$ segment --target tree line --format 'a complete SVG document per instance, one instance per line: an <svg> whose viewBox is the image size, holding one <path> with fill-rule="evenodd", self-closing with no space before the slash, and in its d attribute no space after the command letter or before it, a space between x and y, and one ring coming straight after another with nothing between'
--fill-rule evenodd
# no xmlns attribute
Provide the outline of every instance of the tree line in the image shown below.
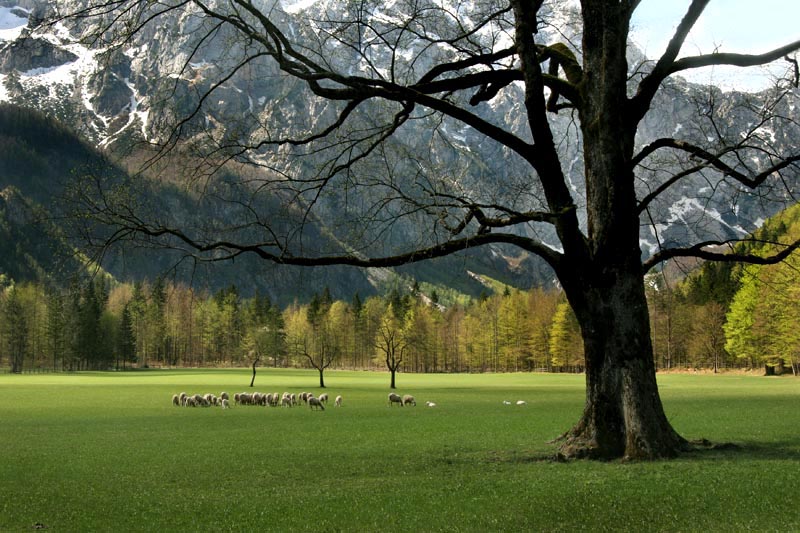
<svg viewBox="0 0 800 533"><path fill-rule="evenodd" d="M100 370L157 367L247 366L257 362L263 366L316 368L323 386L325 369L387 369L394 379L396 372L583 372L583 346L577 319L562 292L556 289L515 290L507 287L495 293L445 307L422 293L417 285L362 300L357 293L350 301L333 300L327 288L306 303L296 302L281 309L262 294L244 298L235 286L211 293L161 279L121 285L99 276L92 281L57 290L40 283L16 283L0 276L0 364L12 372ZM769 372L799 372L800 332L798 261L794 256L780 265L740 267L725 263L710 263L681 282L670 285L663 273L651 276L647 292L656 367L660 369L765 369ZM781 231L788 231L786 222L780 222Z"/></svg>
<svg viewBox="0 0 800 533"><path fill-rule="evenodd" d="M4 277L0 300L0 364L15 372L36 369L64 371L165 367L246 366L258 358L262 365L278 367L313 367L322 373L326 368L369 369L387 368L387 349L395 370L407 372L497 372L535 370L581 371L582 352L577 324L560 293L553 290L507 290L501 295L488 296L446 308L422 296L414 286L403 293L398 289L362 300L357 293L349 302L332 299L327 288L306 303L296 302L281 309L260 293L245 299L234 286L212 293L158 279L151 283L119 284L100 279L58 290L36 283L13 283Z"/></svg>

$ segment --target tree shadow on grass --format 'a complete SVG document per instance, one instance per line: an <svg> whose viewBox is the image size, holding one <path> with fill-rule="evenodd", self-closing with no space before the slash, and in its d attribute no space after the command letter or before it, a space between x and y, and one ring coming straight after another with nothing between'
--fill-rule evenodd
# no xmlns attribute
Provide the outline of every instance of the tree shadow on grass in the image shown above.
<svg viewBox="0 0 800 533"><path fill-rule="evenodd" d="M740 442L712 442L705 439L690 442L691 449L680 457L704 459L713 458L723 458L753 460L779 460L784 461L788 460L800 462L800 441L792 440L764 442L760 441Z"/></svg>
<svg viewBox="0 0 800 533"><path fill-rule="evenodd" d="M750 442L712 442L705 439L690 442L690 449L675 459L703 461L713 459L758 461L771 460L800 462L800 441ZM538 450L490 450L468 453L442 454L442 463L455 464L467 462L472 463L501 464L558 463L580 461L588 461L584 459L567 459L555 450L546 451ZM621 459L613 459L605 462L634 462L639 463L648 461L628 461ZM660 461L669 461L673 459L666 458Z"/></svg>

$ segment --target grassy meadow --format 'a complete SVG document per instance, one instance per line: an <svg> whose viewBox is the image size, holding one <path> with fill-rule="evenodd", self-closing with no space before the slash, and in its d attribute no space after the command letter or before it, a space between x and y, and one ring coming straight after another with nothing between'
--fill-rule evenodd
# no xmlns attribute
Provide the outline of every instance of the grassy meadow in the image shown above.
<svg viewBox="0 0 800 533"><path fill-rule="evenodd" d="M29 531L39 524L53 531L395 531L776 531L800 531L800 379L728 375L659 375L666 411L676 429L688 438L734 443L739 446L694 452L675 460L647 463L553 462L551 440L570 427L581 415L584 376L521 374L495 375L398 375L398 392L416 395L417 408L388 407L388 373L326 372L327 393L344 397L344 406L319 412L303 407L180 408L171 406L171 394L249 391L250 369L224 369L0 376L0 531ZM316 371L259 369L254 391L320 393ZM522 399L527 406L503 405Z"/></svg>

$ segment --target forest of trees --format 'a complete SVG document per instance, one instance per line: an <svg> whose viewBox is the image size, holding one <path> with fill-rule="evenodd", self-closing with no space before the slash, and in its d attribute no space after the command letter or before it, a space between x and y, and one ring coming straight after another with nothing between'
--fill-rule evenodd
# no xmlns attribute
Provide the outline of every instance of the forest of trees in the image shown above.
<svg viewBox="0 0 800 533"><path fill-rule="evenodd" d="M261 294L245 299L234 286L212 294L158 279L154 283L118 284L99 276L94 281L56 291L38 283L15 284L0 274L0 366L13 372L96 370L161 367L247 366L257 358L264 366L317 368L321 376L325 369L373 369L406 372L506 372L523 371L582 372L583 348L578 323L562 292L555 289L517 290L506 288L468 302L442 306L414 286L361 300L357 293L349 302L333 300L326 289L306 304L295 303L281 310ZM797 275L800 261L795 254L782 264L744 267L729 263L708 263L679 282L668 283L669 276L654 273L647 281L656 368L661 369L759 369L769 373L800 372L800 280ZM765 242L800 236L800 208L795 207L765 226L760 236Z"/></svg>

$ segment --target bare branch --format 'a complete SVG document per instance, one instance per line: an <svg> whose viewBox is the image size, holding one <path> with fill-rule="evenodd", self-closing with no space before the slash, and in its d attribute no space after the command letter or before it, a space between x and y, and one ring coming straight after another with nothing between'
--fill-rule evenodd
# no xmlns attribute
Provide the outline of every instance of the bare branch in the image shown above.
<svg viewBox="0 0 800 533"><path fill-rule="evenodd" d="M707 6L710 0L693 0L686 13L681 21L662 56L656 64L652 72L640 82L637 93L631 102L634 122L638 123L649 108L650 104L660 85L670 74L670 70L688 35Z"/></svg>
<svg viewBox="0 0 800 533"><path fill-rule="evenodd" d="M705 55L686 57L679 60L672 64L667 75L670 75L685 70L709 66L727 65L741 67L749 67L767 64L783 57L787 54L796 51L800 48L800 39L781 47L765 53L756 55L729 53L716 53Z"/></svg>
<svg viewBox="0 0 800 533"><path fill-rule="evenodd" d="M202 262L215 262L226 261L246 253L252 253L265 260L284 265L313 266L347 265L361 267L393 267L449 255L457 252L490 244L512 244L541 257L553 267L557 267L561 259L561 254L537 241L509 233L485 233L450 241L405 253L380 257L367 258L352 254L313 257L305 256L296 256L276 242L245 243L222 240L206 241L195 239L179 228L141 224L134 227L120 228L116 232L121 236L130 236L134 234L155 238L174 238L186 245L196 259ZM217 252L212 256L202 255L210 252Z"/></svg>
<svg viewBox="0 0 800 533"><path fill-rule="evenodd" d="M688 176L707 168L714 168L720 172L726 177L730 177L750 189L754 189L763 184L766 179L775 173L780 171L800 160L800 154L784 158L777 163L751 177L746 175L727 164L721 159L723 155L733 152L739 147L729 147L717 154L713 154L700 147L687 142L669 138L661 138L643 148L641 152L633 158L632 164L636 165L642 162L645 158L661 148L671 148L687 152L691 157L702 161L703 163L684 170L675 174L646 196L639 202L638 209L639 214L646 209L652 201L670 187L682 179Z"/></svg>
<svg viewBox="0 0 800 533"><path fill-rule="evenodd" d="M777 264L785 259L800 247L800 239L788 244L782 243L768 243L764 241L753 239L735 239L723 241L705 241L689 247L665 249L659 252L643 263L643 272L647 272L657 265L667 260L679 257L690 257L719 262L732 262L763 265ZM710 250L709 248L726 247L730 250L734 250L734 246L743 243L771 244L782 247L780 251L765 256L734 251L726 253Z"/></svg>

